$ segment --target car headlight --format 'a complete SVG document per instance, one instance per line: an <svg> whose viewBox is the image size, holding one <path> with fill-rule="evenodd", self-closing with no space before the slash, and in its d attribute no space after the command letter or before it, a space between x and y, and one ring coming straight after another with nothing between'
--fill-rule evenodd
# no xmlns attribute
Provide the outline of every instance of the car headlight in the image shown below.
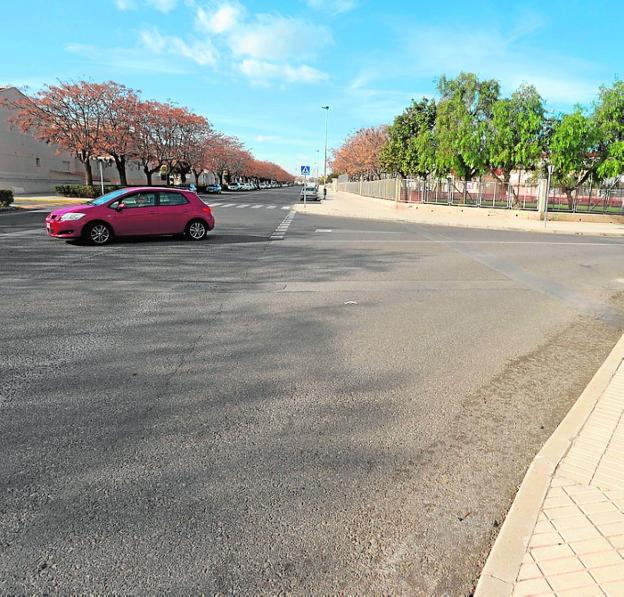
<svg viewBox="0 0 624 597"><path fill-rule="evenodd" d="M73 221L78 220L84 217L86 215L83 213L66 213L61 216L60 221Z"/></svg>

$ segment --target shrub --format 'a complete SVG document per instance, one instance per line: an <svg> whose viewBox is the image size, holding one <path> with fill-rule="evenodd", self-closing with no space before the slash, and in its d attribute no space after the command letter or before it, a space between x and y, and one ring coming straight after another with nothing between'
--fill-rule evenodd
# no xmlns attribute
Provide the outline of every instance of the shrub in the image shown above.
<svg viewBox="0 0 624 597"><path fill-rule="evenodd" d="M0 189L0 206L7 206L13 203L14 198L13 196L13 192L10 190L4 190Z"/></svg>
<svg viewBox="0 0 624 597"><path fill-rule="evenodd" d="M55 192L60 195L67 197L86 198L96 198L102 195L100 186L76 185L59 185L55 186ZM121 185L104 185L104 194L123 188Z"/></svg>

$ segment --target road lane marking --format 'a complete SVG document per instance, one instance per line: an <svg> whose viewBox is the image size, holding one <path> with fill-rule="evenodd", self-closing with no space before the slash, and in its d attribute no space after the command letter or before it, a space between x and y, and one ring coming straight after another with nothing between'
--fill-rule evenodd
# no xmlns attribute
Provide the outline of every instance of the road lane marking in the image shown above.
<svg viewBox="0 0 624 597"><path fill-rule="evenodd" d="M296 215L297 212L292 209L276 229L270 237L270 241L283 240L288 230L288 229Z"/></svg>
<svg viewBox="0 0 624 597"><path fill-rule="evenodd" d="M258 209L264 207L264 205L262 204L256 204L258 205L254 205L253 204L252 209Z"/></svg>
<svg viewBox="0 0 624 597"><path fill-rule="evenodd" d="M27 230L17 231L5 233L0 233L0 238L9 237L21 236L42 235L46 235L45 231L41 229L34 230Z"/></svg>
<svg viewBox="0 0 624 597"><path fill-rule="evenodd" d="M236 205L238 204L234 203L227 203L229 204L224 204L220 206L226 208L237 206Z"/></svg>
<svg viewBox="0 0 624 597"><path fill-rule="evenodd" d="M240 204L235 207L238 209L245 208L249 206L249 204Z"/></svg>
<svg viewBox="0 0 624 597"><path fill-rule="evenodd" d="M334 231L331 229L316 229L316 231L314 232L321 233L330 233Z"/></svg>

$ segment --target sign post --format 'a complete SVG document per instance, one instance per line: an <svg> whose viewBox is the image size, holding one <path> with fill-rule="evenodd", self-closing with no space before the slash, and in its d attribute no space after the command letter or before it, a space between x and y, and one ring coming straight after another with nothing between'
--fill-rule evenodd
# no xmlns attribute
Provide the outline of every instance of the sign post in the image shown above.
<svg viewBox="0 0 624 597"><path fill-rule="evenodd" d="M301 174L304 178L304 187L303 191L304 203L304 207L306 206L307 202L307 178L310 174L310 166L302 165L301 168Z"/></svg>

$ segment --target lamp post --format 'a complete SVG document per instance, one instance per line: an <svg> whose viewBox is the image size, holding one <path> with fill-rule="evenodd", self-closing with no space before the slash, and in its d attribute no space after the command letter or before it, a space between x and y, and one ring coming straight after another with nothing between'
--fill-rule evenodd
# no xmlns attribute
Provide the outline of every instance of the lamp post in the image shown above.
<svg viewBox="0 0 624 597"><path fill-rule="evenodd" d="M324 197L326 194L327 170L327 156L328 134L328 120L330 107L327 105L320 108L326 111L325 132L324 158L324 186L323 184L324 192Z"/></svg>

